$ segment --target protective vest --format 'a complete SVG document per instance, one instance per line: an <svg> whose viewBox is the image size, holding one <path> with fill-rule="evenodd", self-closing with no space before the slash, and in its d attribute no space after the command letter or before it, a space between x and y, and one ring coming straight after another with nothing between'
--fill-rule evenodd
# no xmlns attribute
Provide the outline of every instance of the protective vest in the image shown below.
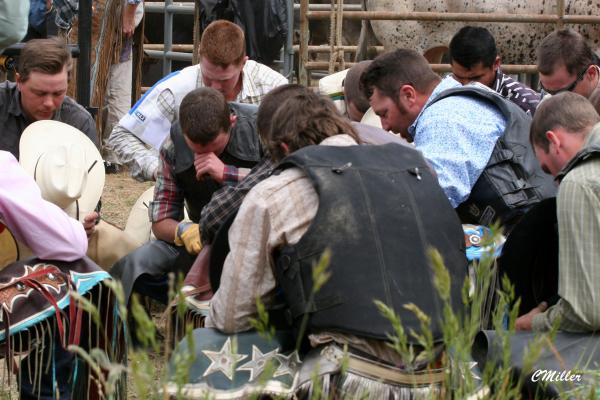
<svg viewBox="0 0 600 400"><path fill-rule="evenodd" d="M468 96L493 103L504 116L507 121L505 131L497 141L487 165L473 187L467 200L460 204L457 210L463 222L488 225L497 220L508 226L514 225L529 208L543 199L556 196L556 188L552 177L542 171L529 140L529 129L532 119L512 102L506 100L494 92L470 86L464 86L444 91L427 106L453 95Z"/></svg>
<svg viewBox="0 0 600 400"><path fill-rule="evenodd" d="M388 144L380 146L310 146L300 150L283 160L279 168L298 167L304 171L314 186L319 197L318 211L307 232L296 245L284 247L276 257L275 274L289 308L288 315L296 327L305 314L309 314L308 331L337 331L386 341L393 330L389 321L381 315L373 301L380 300L398 313L406 330L413 329L420 333L420 324L413 313L402 307L411 301L432 318L432 331L436 340L441 337L440 321L443 305L433 285L433 275L428 256L428 250L433 247L441 253L450 274L452 306L456 311L461 305L461 289L467 270L463 230L456 214L420 153L413 149L397 144ZM328 270L332 275L311 301L313 285L312 269L327 248L332 252Z"/></svg>
<svg viewBox="0 0 600 400"><path fill-rule="evenodd" d="M183 192L190 219L195 222L199 221L202 208L209 202L214 192L223 186L207 175L200 182L196 177L196 173L194 165L194 154L186 144L179 122L173 122L170 134L175 150L175 163L173 170L177 185ZM225 165L232 165L239 168L251 168L262 158L262 150L256 130L256 116L258 106L235 103L229 103L231 111L237 118L235 125L230 131L230 138L228 144L219 158Z"/></svg>
<svg viewBox="0 0 600 400"><path fill-rule="evenodd" d="M577 166L586 161L590 159L595 158L600 156L600 140L592 143L585 147L576 154L563 168L559 173L556 178L556 179L560 181L573 169Z"/></svg>

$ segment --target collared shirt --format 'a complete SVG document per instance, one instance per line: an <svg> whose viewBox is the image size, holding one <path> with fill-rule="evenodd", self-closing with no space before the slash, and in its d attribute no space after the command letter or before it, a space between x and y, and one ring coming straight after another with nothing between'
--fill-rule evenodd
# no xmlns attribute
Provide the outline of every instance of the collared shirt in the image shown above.
<svg viewBox="0 0 600 400"><path fill-rule="evenodd" d="M195 88L204 87L200 65L195 65L173 73L155 84L138 102L113 130L109 139L109 145L118 157L120 162L128 166L131 174L137 180L153 180L158 169L158 151L148 143L159 143L168 136L170 126L176 117L179 105L184 96ZM266 66L249 59L245 64L242 73L242 88L236 98L235 102L259 105L265 94L276 87L288 83L284 76ZM141 138L150 133L154 140L145 142ZM149 127L148 132L144 131Z"/></svg>
<svg viewBox="0 0 600 400"><path fill-rule="evenodd" d="M408 130L414 141L415 147L420 150L437 173L439 183L453 207L457 207L469 197L471 190L486 166L498 138L505 132L506 122L501 112L489 102L465 96L456 95L443 99L428 107L429 103L445 90L455 87L461 87L460 83L449 75L439 83L432 93L422 110ZM491 90L485 86L474 82L478 87Z"/></svg>
<svg viewBox="0 0 600 400"><path fill-rule="evenodd" d="M518 81L503 73L500 68L498 68L495 79L492 85L492 89L497 92L505 98L513 102L531 116L533 116L538 105L541 100L540 94Z"/></svg>
<svg viewBox="0 0 600 400"><path fill-rule="evenodd" d="M299 168L290 168L270 177L259 183L248 193L229 232L229 239L231 250L224 263L220 286L211 301L209 315L204 322L207 327L215 327L227 333L239 332L251 329L249 319L257 317L256 301L259 297L267 309L272 305L276 286L274 271L273 251L284 246L298 243L309 227L317 212L319 199L311 181ZM342 333L323 332L318 334L312 334L309 338L314 345L334 341L340 344L347 344L387 361L400 365L401 359L384 341L370 340ZM338 135L326 139L320 144L339 146L356 145L355 141L347 135Z"/></svg>
<svg viewBox="0 0 600 400"><path fill-rule="evenodd" d="M16 239L30 248L37 257L44 259L50 259L66 261L73 261L82 257L86 254L88 241L82 224L68 216L58 207L42 198L40 190L35 182L22 168L13 155L5 151L0 151L0 221L7 226Z"/></svg>
<svg viewBox="0 0 600 400"><path fill-rule="evenodd" d="M20 98L20 92L14 82L6 81L0 84L0 126L2 126L2 133L0 136L0 150L10 151L16 158L19 158L19 142L22 133L30 123L26 118L21 107ZM69 97L65 97L64 101L60 107L55 113L53 119L59 121L63 122L80 130L97 146L97 138L94 119L91 116L84 108Z"/></svg>
<svg viewBox="0 0 600 400"><path fill-rule="evenodd" d="M588 332L600 330L600 186L600 158L594 157L581 162L568 172L560 184L557 199L557 211L559 231L559 294L561 298L558 302L543 313L534 316L531 327L535 331L549 331L556 320L560 319L559 329L572 332ZM600 124L595 127L586 140L585 146L600 142Z"/></svg>

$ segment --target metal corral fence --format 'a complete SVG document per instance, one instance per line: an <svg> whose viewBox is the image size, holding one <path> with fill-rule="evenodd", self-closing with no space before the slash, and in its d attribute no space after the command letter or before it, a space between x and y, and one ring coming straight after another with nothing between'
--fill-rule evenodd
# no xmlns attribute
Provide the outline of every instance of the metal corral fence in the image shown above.
<svg viewBox="0 0 600 400"><path fill-rule="evenodd" d="M544 15L536 14L482 13L473 13L409 12L350 10L343 4L343 0L332 0L332 5L324 5L330 9L326 11L313 10L308 0L300 0L300 34L299 55L299 82L304 85L310 85L310 71L327 69L331 73L337 67L345 68L354 65L343 60L344 51L357 51L357 46L343 46L341 42L341 28L343 19L366 20L396 20L431 21L486 22L535 23L555 23L559 29L566 24L595 24L600 23L600 16L580 15L565 15L565 0L557 0L557 13ZM328 46L308 46L310 19L319 20L330 19L330 42ZM525 73L530 74L538 72L536 65L502 65L503 71L510 74ZM308 55L313 52L321 52L330 53L330 62L316 61L310 61ZM450 65L446 64L432 64L433 70L437 72L447 72L451 70Z"/></svg>
<svg viewBox="0 0 600 400"><path fill-rule="evenodd" d="M152 13L164 13L164 44L144 44L144 51L148 57L163 60L163 76L168 75L171 71L171 61L173 60L190 62L195 65L198 61L198 55L195 49L197 49L201 33L199 23L199 18L201 7L200 2L196 0L193 2L174 2L171 0L166 0L163 2L145 2L145 12ZM294 7L293 0L286 0L287 10L287 15L288 35L282 51L282 60L278 62L281 66L280 70L282 74L290 79L293 71L293 57L294 53L293 44L293 13ZM172 40L173 34L173 16L176 14L183 14L194 15L194 21L193 44L173 44ZM327 10L322 7L314 9Z"/></svg>

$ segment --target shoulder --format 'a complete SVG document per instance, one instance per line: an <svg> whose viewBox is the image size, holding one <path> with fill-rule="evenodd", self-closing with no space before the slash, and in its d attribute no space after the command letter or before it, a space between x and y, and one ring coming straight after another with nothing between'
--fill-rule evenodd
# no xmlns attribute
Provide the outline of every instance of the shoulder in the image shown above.
<svg viewBox="0 0 600 400"><path fill-rule="evenodd" d="M89 119L93 119L91 115L83 106L78 103L72 98L68 96L65 96L62 106L62 110L67 112L68 115L64 116L60 116L66 118L74 114L80 118Z"/></svg>
<svg viewBox="0 0 600 400"><path fill-rule="evenodd" d="M310 182L302 170L298 168L291 168L278 172L277 172L254 186L246 196L257 204L263 204L268 205L273 199L280 198L282 193L288 193L291 191L295 191L295 186L300 186L304 183L310 184Z"/></svg>
<svg viewBox="0 0 600 400"><path fill-rule="evenodd" d="M282 85L288 83L287 79L282 75L278 72L265 65L252 60L247 60L244 66L243 70L245 75L249 77L253 82L258 83L271 83L276 86Z"/></svg>

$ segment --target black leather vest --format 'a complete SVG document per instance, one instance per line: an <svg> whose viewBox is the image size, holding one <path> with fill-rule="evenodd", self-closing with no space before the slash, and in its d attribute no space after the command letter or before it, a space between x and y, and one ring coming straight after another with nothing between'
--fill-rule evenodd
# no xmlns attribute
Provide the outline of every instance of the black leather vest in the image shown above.
<svg viewBox="0 0 600 400"><path fill-rule="evenodd" d="M463 232L459 219L420 153L413 149L397 144L388 144L379 146L310 146L300 150L283 160L279 168L300 167L314 184L319 197L318 211L307 232L296 245L284 247L276 257L276 278L282 289L292 320L297 324L305 313L309 314L308 325L309 331L338 331L378 339L387 340L393 329L389 321L381 316L373 300L379 300L391 307L400 315L404 328L420 332L420 324L413 313L402 307L408 302L416 303L432 320L432 331L436 340L441 338L440 320L442 315L442 304L433 285L433 276L428 257L428 248L437 248L443 257L452 279L451 294L455 310L461 307L461 289L467 270ZM332 276L309 302L313 288L312 269L326 248L331 250L331 259L328 269Z"/></svg>
<svg viewBox="0 0 600 400"><path fill-rule="evenodd" d="M556 178L556 179L560 181L573 169L580 164L586 161L600 156L600 140L593 142L579 151L563 168L559 173Z"/></svg>
<svg viewBox="0 0 600 400"><path fill-rule="evenodd" d="M457 210L463 222L488 225L499 219L507 227L513 226L532 205L542 200L556 195L556 187L552 177L542 171L529 140L529 132L531 117L513 103L491 91L470 86L464 86L444 91L427 106L429 106L442 99L455 95L469 96L493 103L505 117L507 122L504 133L497 141L487 165L475 184L468 199L458 206Z"/></svg>
<svg viewBox="0 0 600 400"><path fill-rule="evenodd" d="M201 181L197 181L194 163L194 155L185 142L179 122L175 121L172 125L170 136L175 148L175 164L173 168L178 187L183 190L187 209L190 219L195 222L199 221L202 208L209 202L214 192L223 186L208 176L204 177ZM241 168L251 168L262 158L262 150L256 130L256 120L257 106L237 103L229 103L230 109L237 117L236 124L230 131L230 139L224 151L219 157L224 164L231 165Z"/></svg>

